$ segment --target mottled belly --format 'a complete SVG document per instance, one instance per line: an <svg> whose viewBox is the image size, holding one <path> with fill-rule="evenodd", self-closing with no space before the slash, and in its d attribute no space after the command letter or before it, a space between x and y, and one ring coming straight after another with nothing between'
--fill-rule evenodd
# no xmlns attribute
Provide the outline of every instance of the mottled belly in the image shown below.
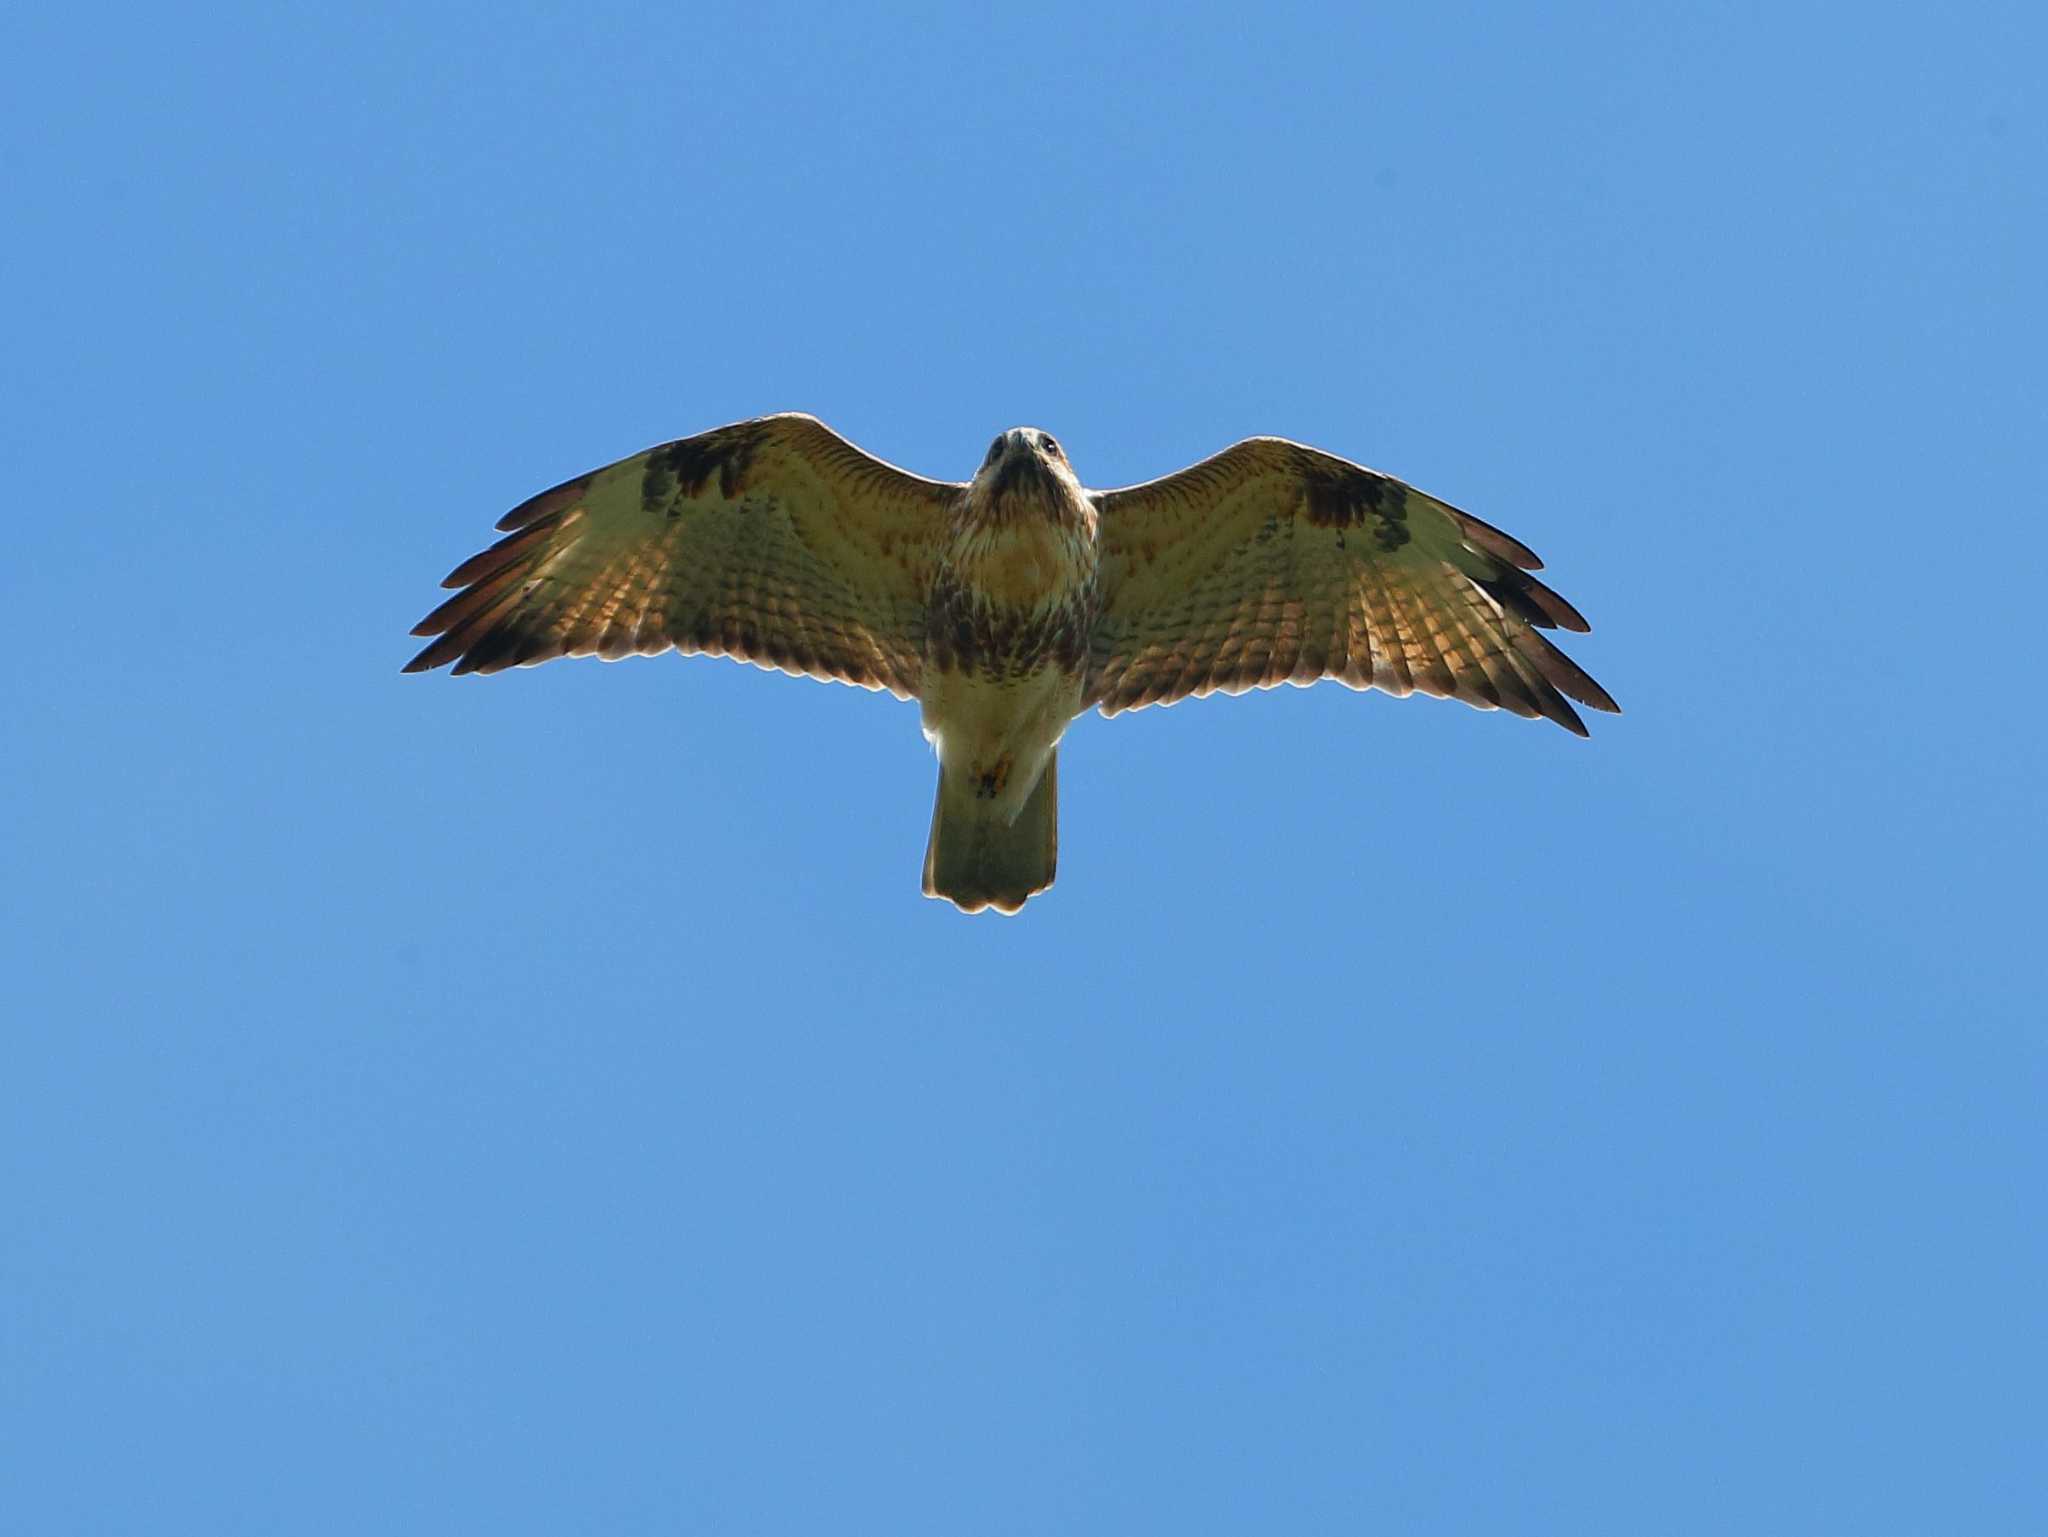
<svg viewBox="0 0 2048 1537"><path fill-rule="evenodd" d="M1013 817L1033 791L1056 744L1080 708L1082 674L1049 662L1033 671L994 676L983 672L926 668L922 701L923 728L948 774L964 775L975 785L977 795L994 800L1002 813Z"/></svg>

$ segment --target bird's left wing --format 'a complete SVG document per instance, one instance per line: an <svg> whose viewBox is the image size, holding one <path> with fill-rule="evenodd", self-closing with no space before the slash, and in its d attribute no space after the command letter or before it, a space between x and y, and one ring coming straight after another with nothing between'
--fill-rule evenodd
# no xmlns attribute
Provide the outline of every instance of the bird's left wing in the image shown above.
<svg viewBox="0 0 2048 1537"><path fill-rule="evenodd" d="M453 662L455 673L491 672L566 655L619 656L667 651L726 655L768 667L914 696L919 688L926 602L948 509L962 487L923 479L871 457L810 416L792 413L742 422L649 450L546 491L507 514L498 524L509 536L456 568L443 585L462 589L414 628L415 635L436 637L404 670L422 671Z"/></svg>
<svg viewBox="0 0 2048 1537"><path fill-rule="evenodd" d="M1575 608L1527 573L1542 564L1531 551L1502 532L1390 477L1284 439L1245 440L1196 466L1146 484L1093 494L1100 526L1100 598L1085 698L1107 714L1182 698L1329 678L1398 695L1418 691L1555 722L1583 736L1586 729L1564 696L1601 711L1619 709L1604 689L1537 631L1589 628Z"/></svg>

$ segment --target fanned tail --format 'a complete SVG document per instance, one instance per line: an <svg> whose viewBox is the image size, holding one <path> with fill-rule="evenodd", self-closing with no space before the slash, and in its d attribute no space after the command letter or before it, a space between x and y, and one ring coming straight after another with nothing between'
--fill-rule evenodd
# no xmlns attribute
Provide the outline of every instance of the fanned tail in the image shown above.
<svg viewBox="0 0 2048 1537"><path fill-rule="evenodd" d="M924 869L923 888L927 896L946 899L969 914L991 907L1008 915L1019 911L1028 898L1053 884L1057 856L1056 751L1049 757L1041 779L1013 822L1005 822L990 799L980 798L967 774L949 774L942 763Z"/></svg>

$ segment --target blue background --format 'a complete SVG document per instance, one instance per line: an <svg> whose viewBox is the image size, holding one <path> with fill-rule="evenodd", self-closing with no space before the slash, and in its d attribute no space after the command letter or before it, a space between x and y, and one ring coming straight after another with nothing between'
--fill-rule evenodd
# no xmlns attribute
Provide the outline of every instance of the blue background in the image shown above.
<svg viewBox="0 0 2048 1537"><path fill-rule="evenodd" d="M2047 1528L2040 755L2048 27L2038 6L823 8L747 5L26 7L1 21L6 512L0 916L0 1511L28 1532L2037 1532ZM911 705L711 661L567 662L481 681L399 676L439 578L531 492L662 439L788 407L924 474L964 479L997 429L1044 424L1098 487L1163 474L1254 431L1293 436L1395 473L1523 537L1597 628L1570 648L1630 711L1583 743L1540 723L1328 687L1078 722L1063 748L1061 882L1017 920L967 919L917 894L934 771Z"/></svg>

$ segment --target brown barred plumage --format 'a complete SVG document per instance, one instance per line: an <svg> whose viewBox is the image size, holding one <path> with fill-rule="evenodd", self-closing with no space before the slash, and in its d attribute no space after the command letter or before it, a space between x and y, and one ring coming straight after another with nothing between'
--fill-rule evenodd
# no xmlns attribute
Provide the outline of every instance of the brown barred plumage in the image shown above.
<svg viewBox="0 0 2048 1537"><path fill-rule="evenodd" d="M1576 609L1531 574L1542 562L1508 534L1394 479L1288 440L1255 437L1164 479L1114 491L1085 492L1052 439L1032 428L1002 434L972 482L932 482L876 460L809 417L791 413L742 422L652 449L539 494L499 521L505 537L455 568L444 584L458 590L414 629L432 640L404 669L489 673L563 656L704 652L919 699L943 768L925 887L967 909L1013 910L1051 882L1057 839L1052 764L1066 722L1091 704L1107 715L1184 698L1332 678L1354 688L1446 696L1587 732L1571 702L1614 712L1608 693L1539 632L1589 628Z"/></svg>

